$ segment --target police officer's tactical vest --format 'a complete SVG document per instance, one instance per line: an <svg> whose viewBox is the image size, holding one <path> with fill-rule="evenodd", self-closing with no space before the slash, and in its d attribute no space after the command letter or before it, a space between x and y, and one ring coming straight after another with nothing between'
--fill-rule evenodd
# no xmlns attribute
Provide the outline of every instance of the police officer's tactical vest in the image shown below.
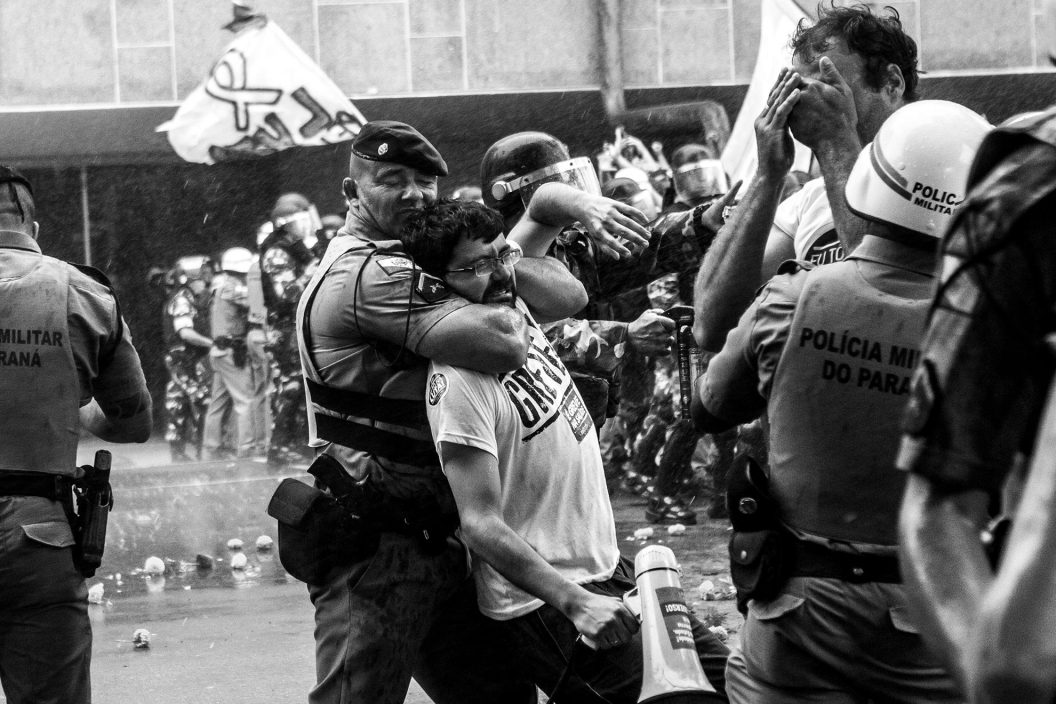
<svg viewBox="0 0 1056 704"><path fill-rule="evenodd" d="M219 275L220 281L213 287L210 319L212 338L227 336L233 338L244 338L247 330L247 317L243 309L232 301L226 299L221 295L224 290L245 286L235 275L224 272Z"/></svg>
<svg viewBox="0 0 1056 704"><path fill-rule="evenodd" d="M70 342L67 316L70 264L43 255L39 265L22 278L5 284L3 298L4 312L0 329L0 430L0 470L31 471L51 474L72 475L75 469L78 437L80 426L78 410L81 390Z"/></svg>
<svg viewBox="0 0 1056 704"><path fill-rule="evenodd" d="M298 308L298 343L308 402L309 442L316 447L323 441L336 443L399 464L426 470L430 474L439 472L439 459L431 439L425 405L424 374L419 398L413 400L387 397L378 394L329 386L324 383L311 352L311 308L320 284L337 259L355 249L366 250L367 261L377 251L372 243L350 236L340 236L333 240L317 270L305 290ZM353 292L349 290L350 304Z"/></svg>
<svg viewBox="0 0 1056 704"><path fill-rule="evenodd" d="M893 296L868 285L857 271L853 255L848 260L796 275L804 282L783 352L777 365L769 398L771 487L786 525L814 535L844 541L890 546L897 544L896 523L904 485L904 475L893 468L900 435L900 415L907 401L911 375L918 357L929 299L914 300Z"/></svg>

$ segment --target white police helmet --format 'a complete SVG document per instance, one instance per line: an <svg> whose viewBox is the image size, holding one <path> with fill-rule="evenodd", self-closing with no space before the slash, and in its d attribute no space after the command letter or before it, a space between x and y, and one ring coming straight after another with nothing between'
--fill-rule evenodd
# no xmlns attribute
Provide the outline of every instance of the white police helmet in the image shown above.
<svg viewBox="0 0 1056 704"><path fill-rule="evenodd" d="M886 119L873 141L862 150L848 178L845 190L847 204L854 213L866 219L892 224L937 238L941 237L957 206L964 200L969 169L979 145L992 126L981 116L962 105L942 100L922 100L905 105Z"/></svg>
<svg viewBox="0 0 1056 704"><path fill-rule="evenodd" d="M244 274L248 272L255 256L251 251L243 247L234 247L226 250L221 256L221 269L228 272Z"/></svg>

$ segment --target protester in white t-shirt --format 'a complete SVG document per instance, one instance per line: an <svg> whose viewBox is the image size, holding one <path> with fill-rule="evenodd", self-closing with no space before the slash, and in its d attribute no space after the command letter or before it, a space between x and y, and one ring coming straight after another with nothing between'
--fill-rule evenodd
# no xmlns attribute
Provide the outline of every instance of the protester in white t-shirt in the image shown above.
<svg viewBox="0 0 1056 704"><path fill-rule="evenodd" d="M634 587L633 565L620 555L596 433L589 413L572 380L526 304L517 298L513 265L523 254L504 238L502 216L480 204L442 200L409 217L401 236L406 251L428 275L474 303L514 307L526 317L529 348L524 364L512 373L486 374L432 362L426 391L428 419L440 459L459 509L462 536L473 553L479 606L516 650L527 676L552 697L571 656L575 672L561 686L562 697L570 701L600 695L606 701L636 701L641 688L643 665L637 619L620 597ZM701 664L716 690L713 701L723 701L726 647L695 618L690 619Z"/></svg>

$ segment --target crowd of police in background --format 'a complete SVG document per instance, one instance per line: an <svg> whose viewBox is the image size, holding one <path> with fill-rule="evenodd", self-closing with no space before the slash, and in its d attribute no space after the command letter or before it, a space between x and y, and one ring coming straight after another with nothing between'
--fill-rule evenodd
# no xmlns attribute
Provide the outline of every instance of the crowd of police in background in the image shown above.
<svg viewBox="0 0 1056 704"><path fill-rule="evenodd" d="M589 285L590 302L579 318L548 325L548 334L591 406L600 432L611 491L619 488L647 500L646 515L651 523L697 523L696 502L711 518L724 516L723 486L739 432L702 436L681 415L675 357L667 343L677 311L690 312L693 280L702 252L692 227L710 205L729 206L734 195L719 157L730 127L724 109L709 102L701 115L699 140L677 147L668 159L661 141L649 145L619 129L591 160L579 158L595 170L602 195L638 208L659 232L669 232L661 261L646 256L629 268L598 252L584 230L570 227L559 239L554 253ZM344 223L344 214L320 214L308 197L292 192L281 195L256 233L254 247L235 246L218 253L179 256L169 269L154 267L149 280L164 292L163 319L166 352L165 435L174 463L263 457L275 471L312 460L305 442L303 385L293 330L295 305L329 242ZM511 135L494 146L501 160L532 152L524 167L543 168L572 158L558 138L538 131ZM473 183L451 188L450 197L497 205L496 199ZM785 196L793 194L809 176L799 171L789 175ZM749 443L759 436L741 432Z"/></svg>
<svg viewBox="0 0 1056 704"><path fill-rule="evenodd" d="M230 247L217 255L196 254L179 257L169 269L155 268L150 271L151 282L164 291L163 322L166 350L165 365L170 377L165 389L166 437L174 462L265 457L270 467L280 469L310 460L303 429L304 397L294 331L293 313L302 289L331 238L345 221L341 215L320 216L314 205L297 192L279 196L267 220L257 229L254 247Z"/></svg>

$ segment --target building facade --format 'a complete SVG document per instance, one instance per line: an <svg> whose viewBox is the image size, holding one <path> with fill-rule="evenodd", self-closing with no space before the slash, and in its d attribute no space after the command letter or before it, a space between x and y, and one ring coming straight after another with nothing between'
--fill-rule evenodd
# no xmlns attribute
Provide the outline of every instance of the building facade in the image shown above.
<svg viewBox="0 0 1056 704"><path fill-rule="evenodd" d="M167 265L180 255L248 244L279 192L299 189L319 204L321 212L339 212L348 145L296 150L256 160L205 166L182 163L155 127L171 117L182 100L200 83L233 35L221 28L233 17L228 0L1 0L0 13L0 161L23 167L34 181L40 203L41 243L46 253L99 266L116 281L155 392L161 388L160 298L144 288L148 268ZM720 103L734 120L752 72L759 42L761 0L249 0L254 9L266 13L323 68L368 119L400 119L416 125L446 154L453 172L444 190L475 181L479 159L490 142L514 130L541 129L565 139L575 155L593 154L614 130L600 87L615 78L628 110L628 130L645 139L663 139L667 145L694 139L694 126L681 108L706 99ZM920 48L924 95L958 100L996 120L1056 101L1056 83L1040 68L1049 64L1038 52L1039 15L1035 0L894 0L870 5L895 7ZM797 0L811 13L813 0Z"/></svg>

